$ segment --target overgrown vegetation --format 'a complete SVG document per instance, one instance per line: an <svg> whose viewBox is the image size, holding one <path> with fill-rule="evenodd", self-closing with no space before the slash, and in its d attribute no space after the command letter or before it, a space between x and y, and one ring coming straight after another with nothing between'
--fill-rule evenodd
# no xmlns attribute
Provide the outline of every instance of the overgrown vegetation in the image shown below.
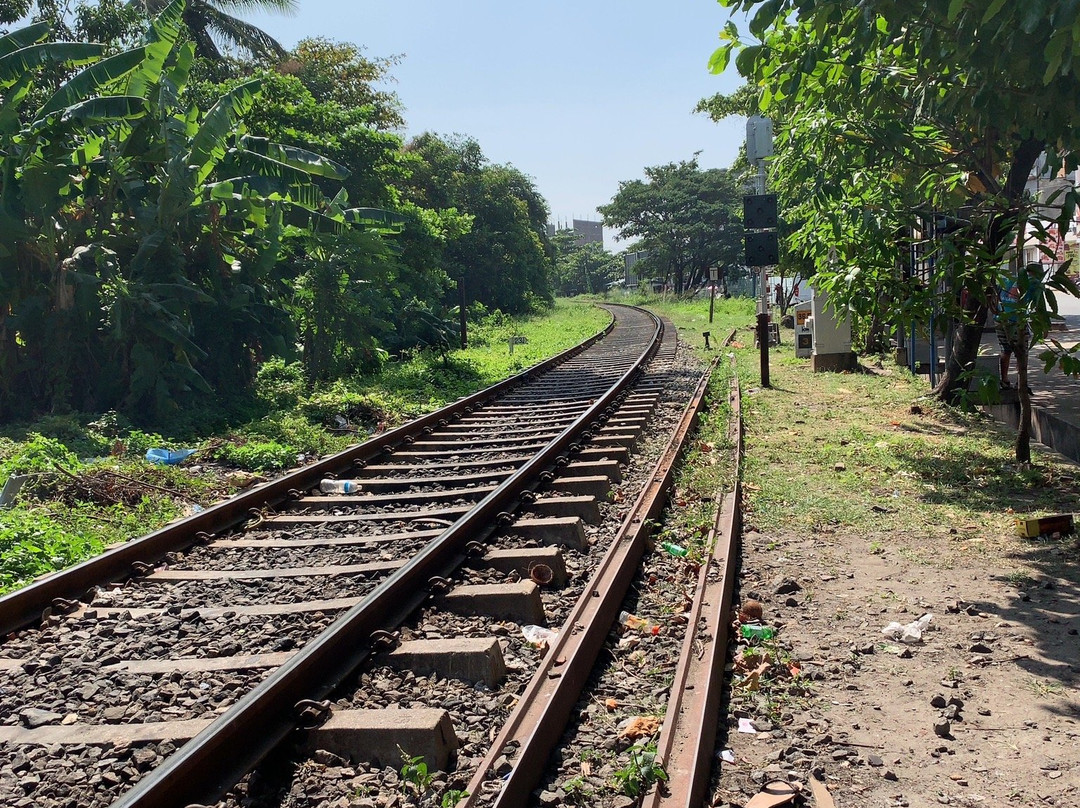
<svg viewBox="0 0 1080 808"><path fill-rule="evenodd" d="M547 205L529 178L511 166L492 165L475 141L425 134L405 144L399 101L379 85L387 81L394 59L367 59L358 46L319 39L301 41L290 53L259 30L230 18L212 3L159 0L146 3L26 3L0 8L0 26L33 12L34 23L0 35L0 314L0 423L52 412L116 410L145 426L216 408L229 412L252 390L261 365L270 359L301 363L308 384L375 370L390 357L426 348L445 352L457 343L457 302L521 314L550 306L553 251L546 234ZM223 24L246 57L226 60L213 43ZM260 463L279 463L269 451Z"/></svg>
<svg viewBox="0 0 1080 808"><path fill-rule="evenodd" d="M588 303L559 301L548 316L512 317L497 313L475 319L470 327L472 347L467 350L417 350L398 361L387 362L377 373L340 379L311 393L301 364L274 360L261 366L253 396L240 408L251 417L243 422L212 421L200 425L186 418L161 426L162 434L142 431L122 414L49 416L27 424L9 425L0 434L0 485L14 475L27 476L13 508L0 511L0 592L100 552L104 546L136 537L263 478L259 475L292 468L340 450L370 435L450 402L580 342L606 326L610 315ZM178 449L187 447L198 450L178 466L149 465L144 458L148 449ZM509 336L525 338L510 354Z"/></svg>

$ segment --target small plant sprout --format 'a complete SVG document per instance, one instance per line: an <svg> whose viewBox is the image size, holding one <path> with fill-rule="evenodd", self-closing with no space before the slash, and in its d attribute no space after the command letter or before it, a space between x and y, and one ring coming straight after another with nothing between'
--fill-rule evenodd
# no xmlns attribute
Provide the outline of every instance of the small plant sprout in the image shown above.
<svg viewBox="0 0 1080 808"><path fill-rule="evenodd" d="M629 761L626 766L615 771L613 777L615 787L624 794L631 797L637 797L646 791L653 785L659 781L668 781L668 776L663 765L657 758L655 744L645 747L631 747L629 751Z"/></svg>
<svg viewBox="0 0 1080 808"><path fill-rule="evenodd" d="M462 800L469 796L469 792L461 789L451 789L444 793L441 800L441 808L453 808Z"/></svg>
<svg viewBox="0 0 1080 808"><path fill-rule="evenodd" d="M410 756L399 747L403 763L400 773L402 780L412 788L417 797L422 797L429 789L434 778L430 772L423 756Z"/></svg>

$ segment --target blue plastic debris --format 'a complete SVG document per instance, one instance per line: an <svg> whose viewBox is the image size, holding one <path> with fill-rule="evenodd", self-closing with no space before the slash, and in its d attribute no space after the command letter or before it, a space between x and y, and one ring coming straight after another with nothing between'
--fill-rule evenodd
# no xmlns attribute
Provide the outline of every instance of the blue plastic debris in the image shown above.
<svg viewBox="0 0 1080 808"><path fill-rule="evenodd" d="M185 449L173 450L152 448L147 450L145 457L147 461L154 464L173 465L177 464L189 456L195 453L196 449Z"/></svg>

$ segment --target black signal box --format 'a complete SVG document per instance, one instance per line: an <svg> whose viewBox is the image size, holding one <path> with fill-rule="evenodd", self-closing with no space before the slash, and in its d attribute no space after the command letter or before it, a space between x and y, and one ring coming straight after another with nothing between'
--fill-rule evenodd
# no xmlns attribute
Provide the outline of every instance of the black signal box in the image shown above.
<svg viewBox="0 0 1080 808"><path fill-rule="evenodd" d="M778 246L778 238L775 231L766 231L764 232L748 232L744 234L746 255L745 265L751 267L772 266L779 263Z"/></svg>
<svg viewBox="0 0 1080 808"><path fill-rule="evenodd" d="M765 194L761 195L750 195L744 196L744 213L743 222L744 228L751 230L776 228L778 224L778 215L777 196L773 194Z"/></svg>

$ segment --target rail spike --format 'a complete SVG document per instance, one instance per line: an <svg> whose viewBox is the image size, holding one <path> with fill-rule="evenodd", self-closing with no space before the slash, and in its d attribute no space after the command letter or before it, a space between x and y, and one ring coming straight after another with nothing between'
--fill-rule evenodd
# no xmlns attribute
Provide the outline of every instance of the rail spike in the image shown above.
<svg viewBox="0 0 1080 808"><path fill-rule="evenodd" d="M400 638L400 632L391 632L380 629L371 633L370 640L373 646L380 649L388 649L396 645Z"/></svg>
<svg viewBox="0 0 1080 808"><path fill-rule="evenodd" d="M438 595L443 594L451 589L452 583L449 579L439 576L434 576L428 579L427 586L429 592L433 595Z"/></svg>
<svg viewBox="0 0 1080 808"><path fill-rule="evenodd" d="M293 709L300 725L307 728L313 728L325 722L332 714L332 706L330 700L317 701L308 699L304 699L297 702Z"/></svg>

